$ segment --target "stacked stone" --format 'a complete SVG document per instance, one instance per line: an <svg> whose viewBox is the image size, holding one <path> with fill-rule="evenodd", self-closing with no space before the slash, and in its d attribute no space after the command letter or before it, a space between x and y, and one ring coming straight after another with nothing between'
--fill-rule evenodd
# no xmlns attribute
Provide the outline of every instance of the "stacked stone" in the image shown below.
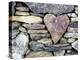
<svg viewBox="0 0 80 60"><path fill-rule="evenodd" d="M31 57L29 58L34 57L42 57L55 56L59 56L70 55L77 54L78 50L78 21L77 16L78 18L77 14L78 16L77 10L77 6L69 5L64 5L52 4L36 3L23 3L19 2L21 3L16 3L16 9L15 16L10 16L10 25L11 23L10 28L11 26L10 35L10 43L12 44L11 48L12 46L12 58L21 58L28 57L26 58Z"/></svg>

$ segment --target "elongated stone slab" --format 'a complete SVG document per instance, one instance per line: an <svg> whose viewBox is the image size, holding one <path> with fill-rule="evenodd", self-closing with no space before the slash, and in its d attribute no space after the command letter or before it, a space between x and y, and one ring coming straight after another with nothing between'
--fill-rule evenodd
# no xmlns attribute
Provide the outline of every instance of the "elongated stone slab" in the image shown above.
<svg viewBox="0 0 80 60"><path fill-rule="evenodd" d="M27 23L42 23L42 18L35 16L11 16L9 17L10 21L17 21Z"/></svg>
<svg viewBox="0 0 80 60"><path fill-rule="evenodd" d="M31 15L27 12L24 12L16 11L16 13L15 14L19 16L28 16Z"/></svg>
<svg viewBox="0 0 80 60"><path fill-rule="evenodd" d="M61 14L70 12L74 10L74 6L72 5L66 5L56 4L52 4L40 3L35 3L29 2L25 4L30 8L32 12L37 13L52 13L56 15L60 15Z"/></svg>
<svg viewBox="0 0 80 60"><path fill-rule="evenodd" d="M46 30L28 30L28 33L31 33L29 34L34 33L48 33L48 31Z"/></svg>
<svg viewBox="0 0 80 60"><path fill-rule="evenodd" d="M42 34L30 34L30 38L33 40L38 40L43 38L47 38L50 37L50 34L46 33Z"/></svg>
<svg viewBox="0 0 80 60"><path fill-rule="evenodd" d="M29 8L25 7L16 7L16 10L21 11L29 11Z"/></svg>
<svg viewBox="0 0 80 60"><path fill-rule="evenodd" d="M41 24L23 24L21 25L28 29L45 29L45 25Z"/></svg>
<svg viewBox="0 0 80 60"><path fill-rule="evenodd" d="M57 43L62 36L64 32L65 32L67 28L69 23L69 19L67 15L62 15L57 17L51 14L47 14L44 18L44 22L47 27L47 28L51 35L52 39L54 43Z"/></svg>
<svg viewBox="0 0 80 60"><path fill-rule="evenodd" d="M68 49L72 49L71 45L67 44L60 44L48 45L44 46L44 44L33 41L31 43L30 41L30 45L29 43L31 49L34 51L44 51L42 50L49 51L56 51L54 52L63 50Z"/></svg>

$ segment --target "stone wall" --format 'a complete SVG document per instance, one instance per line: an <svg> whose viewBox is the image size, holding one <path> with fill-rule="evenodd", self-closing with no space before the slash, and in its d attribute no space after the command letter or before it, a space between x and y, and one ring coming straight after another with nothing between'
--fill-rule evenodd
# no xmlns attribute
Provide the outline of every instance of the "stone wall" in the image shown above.
<svg viewBox="0 0 80 60"><path fill-rule="evenodd" d="M78 54L78 6L74 5L65 5L55 4L39 3L23 2L10 2L9 5L9 53L10 57L15 59L18 58L26 58L43 57L56 56L60 56L73 55Z"/></svg>

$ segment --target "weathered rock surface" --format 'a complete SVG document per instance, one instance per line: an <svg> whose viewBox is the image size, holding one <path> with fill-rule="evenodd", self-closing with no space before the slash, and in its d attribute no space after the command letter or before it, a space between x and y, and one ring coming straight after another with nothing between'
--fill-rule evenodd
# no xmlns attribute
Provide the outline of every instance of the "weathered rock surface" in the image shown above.
<svg viewBox="0 0 80 60"><path fill-rule="evenodd" d="M68 38L68 43L72 43L76 40L72 38L71 38L69 40Z"/></svg>
<svg viewBox="0 0 80 60"><path fill-rule="evenodd" d="M24 12L16 11L16 13L15 14L19 16L28 16L31 15L27 12Z"/></svg>
<svg viewBox="0 0 80 60"><path fill-rule="evenodd" d="M50 36L50 34L46 33L42 34L30 34L30 38L33 40L38 40L44 38L49 38Z"/></svg>
<svg viewBox="0 0 80 60"><path fill-rule="evenodd" d="M29 35L30 34L39 33L48 33L48 31L46 30L28 30Z"/></svg>
<svg viewBox="0 0 80 60"><path fill-rule="evenodd" d="M78 28L78 22L77 21L76 22L72 22L68 25L73 28Z"/></svg>
<svg viewBox="0 0 80 60"><path fill-rule="evenodd" d="M61 14L70 12L74 10L74 6L70 5L65 5L55 4L51 4L39 3L33 3L29 2L25 4L30 8L32 12L37 13L53 13L57 15L60 15Z"/></svg>
<svg viewBox="0 0 80 60"><path fill-rule="evenodd" d="M17 21L27 23L42 23L42 18L35 16L11 16L9 17L10 21Z"/></svg>
<svg viewBox="0 0 80 60"><path fill-rule="evenodd" d="M21 25L28 29L44 29L45 27L45 25L41 24L23 24Z"/></svg>
<svg viewBox="0 0 80 60"><path fill-rule="evenodd" d="M21 11L27 11L28 13L29 9L30 8L24 7L16 7L16 10Z"/></svg>
<svg viewBox="0 0 80 60"><path fill-rule="evenodd" d="M28 35L21 32L16 38L14 44L13 42L14 46L12 44L12 54L13 58L17 58L15 59L19 58L23 58L23 56L26 52L28 49L28 41L29 43Z"/></svg>
<svg viewBox="0 0 80 60"><path fill-rule="evenodd" d="M27 31L24 27L20 26L19 29L21 32L27 32Z"/></svg>
<svg viewBox="0 0 80 60"><path fill-rule="evenodd" d="M66 15L70 16L68 17L76 18L77 16L78 15L74 13L70 13Z"/></svg>
<svg viewBox="0 0 80 60"><path fill-rule="evenodd" d="M78 19L77 17L75 18L71 18L71 22L75 22L79 20Z"/></svg>
<svg viewBox="0 0 80 60"><path fill-rule="evenodd" d="M51 14L47 14L44 18L44 22L47 27L47 28L51 35L52 39L54 43L57 43L62 36L63 34L66 30L68 26L69 22L69 17L68 19L67 15L62 15L57 17Z"/></svg>
<svg viewBox="0 0 80 60"><path fill-rule="evenodd" d="M52 41L51 38L44 38L36 41L39 43L41 43L47 45L52 45Z"/></svg>
<svg viewBox="0 0 80 60"><path fill-rule="evenodd" d="M54 45L56 44L52 45L48 45L44 46L44 44L33 41L31 42L30 43L30 48L34 51L44 51L42 50L47 51L59 51L67 49L72 49L72 47L68 44L60 44Z"/></svg>
<svg viewBox="0 0 80 60"><path fill-rule="evenodd" d="M64 37L69 38L78 38L78 33L65 33Z"/></svg>
<svg viewBox="0 0 80 60"><path fill-rule="evenodd" d="M54 56L64 56L65 52L65 50L61 50L61 51L54 52Z"/></svg>
<svg viewBox="0 0 80 60"><path fill-rule="evenodd" d="M44 51L32 52L34 51L30 52L31 53L26 56L28 58L40 57L48 57L53 56L51 52Z"/></svg>
<svg viewBox="0 0 80 60"><path fill-rule="evenodd" d="M73 41L72 46L73 48L78 51L78 40L74 42Z"/></svg>
<svg viewBox="0 0 80 60"><path fill-rule="evenodd" d="M67 39L63 38L61 38L60 41L61 44L66 44L67 43Z"/></svg>

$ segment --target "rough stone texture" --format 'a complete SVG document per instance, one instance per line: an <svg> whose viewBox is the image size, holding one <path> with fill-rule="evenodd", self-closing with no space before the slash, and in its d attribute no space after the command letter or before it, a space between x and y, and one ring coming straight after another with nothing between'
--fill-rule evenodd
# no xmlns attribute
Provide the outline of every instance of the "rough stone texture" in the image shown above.
<svg viewBox="0 0 80 60"><path fill-rule="evenodd" d="M69 22L69 17L68 19L67 15L62 15L57 17L51 14L47 14L44 18L44 22L47 27L47 28L51 35L52 39L54 43L57 43L62 36L63 34L66 30L68 26Z"/></svg>
<svg viewBox="0 0 80 60"><path fill-rule="evenodd" d="M33 40L38 40L44 38L49 38L50 36L50 34L46 33L48 34L45 33L43 34L30 34L30 38Z"/></svg>
<svg viewBox="0 0 80 60"><path fill-rule="evenodd" d="M73 13L70 13L66 15L68 15L68 16L73 18L77 17L77 14Z"/></svg>
<svg viewBox="0 0 80 60"><path fill-rule="evenodd" d="M13 39L19 34L19 30L12 30L9 34L11 35L9 35L11 39Z"/></svg>
<svg viewBox="0 0 80 60"><path fill-rule="evenodd" d="M34 13L29 13L33 16L45 17L44 16L44 14L40 14Z"/></svg>
<svg viewBox="0 0 80 60"><path fill-rule="evenodd" d="M28 33L30 34L33 33L31 34L38 33L48 33L48 31L46 30L28 30Z"/></svg>
<svg viewBox="0 0 80 60"><path fill-rule="evenodd" d="M11 16L9 17L10 21L17 21L27 23L42 23L42 18L35 16Z"/></svg>
<svg viewBox="0 0 80 60"><path fill-rule="evenodd" d="M30 8L32 12L37 13L54 13L56 15L60 15L61 14L70 12L74 10L74 6L70 5L65 5L55 4L51 4L39 3L32 3L29 2L25 4Z"/></svg>
<svg viewBox="0 0 80 60"><path fill-rule="evenodd" d="M28 58L40 57L49 57L53 56L51 52L44 51L32 52L34 51L30 52L31 53L26 56Z"/></svg>
<svg viewBox="0 0 80 60"><path fill-rule="evenodd" d="M45 25L41 24L23 24L21 25L28 29L44 29L45 27Z"/></svg>
<svg viewBox="0 0 80 60"><path fill-rule="evenodd" d="M68 38L68 43L72 43L76 40L72 38L71 38L69 40Z"/></svg>
<svg viewBox="0 0 80 60"><path fill-rule="evenodd" d="M16 10L21 11L27 11L28 13L29 9L30 8L22 7L18 6L20 7L16 7Z"/></svg>
<svg viewBox="0 0 80 60"><path fill-rule="evenodd" d="M61 44L66 44L67 43L67 39L63 38L61 38L60 41Z"/></svg>
<svg viewBox="0 0 80 60"><path fill-rule="evenodd" d="M71 18L71 22L75 22L79 20L78 19L77 17L75 18Z"/></svg>
<svg viewBox="0 0 80 60"><path fill-rule="evenodd" d="M59 51L67 49L72 49L72 47L68 44L63 44L51 45L47 45L45 46L44 44L33 41L31 42L30 43L30 48L34 51L44 51L42 50L49 51Z"/></svg>
<svg viewBox="0 0 80 60"><path fill-rule="evenodd" d="M52 41L51 38L44 38L36 41L39 43L41 43L47 45L52 45Z"/></svg>
<svg viewBox="0 0 80 60"><path fill-rule="evenodd" d="M22 58L26 51L27 51L28 47L28 41L29 43L28 35L21 32L16 38L14 43L13 44L15 45L12 45L12 57L17 59L18 58Z"/></svg>
<svg viewBox="0 0 80 60"><path fill-rule="evenodd" d="M20 26L19 29L21 32L27 32L27 31L24 27Z"/></svg>
<svg viewBox="0 0 80 60"><path fill-rule="evenodd" d="M64 37L69 38L78 38L78 33L65 33Z"/></svg>
<svg viewBox="0 0 80 60"><path fill-rule="evenodd" d="M27 12L24 12L16 11L16 13L15 14L19 16L28 16L31 15Z"/></svg>
<svg viewBox="0 0 80 60"><path fill-rule="evenodd" d="M73 48L78 51L78 40L74 42L73 41L72 46Z"/></svg>
<svg viewBox="0 0 80 60"><path fill-rule="evenodd" d="M78 22L72 22L68 25L73 28L78 28Z"/></svg>
<svg viewBox="0 0 80 60"><path fill-rule="evenodd" d="M61 50L61 51L54 52L54 56L64 56L65 52L65 50Z"/></svg>
<svg viewBox="0 0 80 60"><path fill-rule="evenodd" d="M78 33L78 28L68 27L67 31L71 33Z"/></svg>

